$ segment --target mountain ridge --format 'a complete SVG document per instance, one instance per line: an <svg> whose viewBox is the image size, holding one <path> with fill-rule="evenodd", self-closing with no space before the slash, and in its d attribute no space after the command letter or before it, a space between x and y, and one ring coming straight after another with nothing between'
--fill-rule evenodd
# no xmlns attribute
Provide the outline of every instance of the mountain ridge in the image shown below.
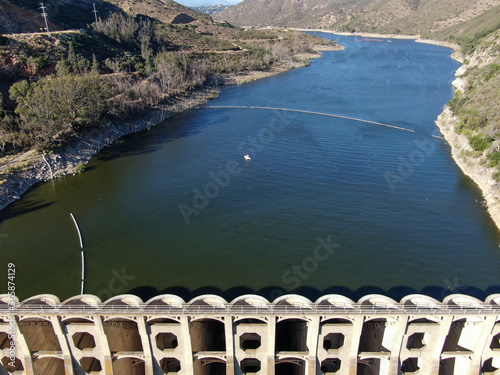
<svg viewBox="0 0 500 375"><path fill-rule="evenodd" d="M312 28L321 28L349 32L374 32L390 34L405 34L418 35L436 32L461 23L480 15L500 4L500 0L479 0L473 3L467 0L328 0L324 1L316 0L246 0L215 15L216 20L224 20L238 25L251 26L278 26Z"/></svg>

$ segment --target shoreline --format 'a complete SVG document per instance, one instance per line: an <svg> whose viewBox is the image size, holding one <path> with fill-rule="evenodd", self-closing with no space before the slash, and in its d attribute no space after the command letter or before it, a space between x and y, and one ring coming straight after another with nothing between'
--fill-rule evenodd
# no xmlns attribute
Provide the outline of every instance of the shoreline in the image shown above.
<svg viewBox="0 0 500 375"><path fill-rule="evenodd" d="M158 125L173 115L206 103L211 99L218 97L219 91L204 86L191 94L188 98L184 98L175 103L163 105L147 109L139 114L128 117L128 121L118 120L105 122L97 129L92 129L81 136L79 141L73 141L60 152L49 155L39 155L29 166L8 176L6 180L0 180L0 211L16 200L31 187L40 182L46 182L54 178L75 174L80 166L85 164L103 149L127 134L131 134ZM451 148L451 155L458 167L479 186L486 203L485 207L499 230L500 228L500 200L494 195L500 191L500 186L492 177L492 172L480 164L477 159L466 159L460 154L470 149L466 137L455 133L454 127L458 122L446 105L444 109L435 121L436 125ZM242 84L276 75L295 68L307 66L309 61L313 58L321 58L323 50L319 47L314 54L299 56L297 63L282 63L268 71L251 71L244 74L221 77L224 84ZM466 69L461 56L457 56L459 46L449 43L439 41L418 39L420 36L381 34L336 32L332 30L316 29L298 29L293 30L322 32L339 35L412 40L416 42L436 45L456 50L451 57L463 64L455 71L457 76ZM453 83L453 87L458 87L464 83L462 78L458 77ZM35 150L30 150L14 158L21 158L28 154L33 154ZM340 46L340 48L325 50L340 50L346 47Z"/></svg>
<svg viewBox="0 0 500 375"><path fill-rule="evenodd" d="M398 39L407 40L413 40L417 43L421 43L435 45L452 49L456 50L460 47L456 44L437 40L429 39L422 39L420 35L413 35L391 34L372 33L362 32L356 32L352 33L348 32L338 32L333 30L323 29L310 29L292 28L290 29L301 31L308 32L321 32L344 36L358 36L370 38Z"/></svg>
<svg viewBox="0 0 500 375"><path fill-rule="evenodd" d="M101 150L115 142L126 135L141 131L160 124L176 114L205 104L210 100L219 96L220 92L212 87L204 86L191 93L188 97L171 99L171 103L161 104L121 118L110 120L104 120L98 128L90 129L85 131L75 139L66 144L63 149L49 154L43 154L33 149L14 155L11 160L5 157L5 163L0 166L0 211L16 201L34 185L52 180L57 178L76 174L85 170L85 166L91 158L99 154ZM266 71L253 70L240 74L223 75L218 81L225 85L249 83L259 79L270 77L293 69L307 66L312 58L320 58L324 49L318 48L315 53L294 55L295 61L286 63L282 62ZM329 50L339 50L344 47L340 46ZM6 172L8 176L2 176L1 172Z"/></svg>
<svg viewBox="0 0 500 375"><path fill-rule="evenodd" d="M91 158L97 155L103 149L126 135L141 131L157 125L176 114L201 105L218 96L220 92L208 87L202 87L187 98L174 99L169 103L146 109L140 112L128 115L122 118L105 121L97 128L89 129L65 145L63 149L49 153L43 154L32 149L16 156L14 161L19 160L16 166L1 165L0 171L11 168L19 169L11 172L6 177L0 177L0 211L18 199L30 188L39 183L47 182L54 179L79 173L79 169L84 170L85 166ZM23 165L19 163L27 159Z"/></svg>
<svg viewBox="0 0 500 375"><path fill-rule="evenodd" d="M451 149L451 155L455 162L464 174L473 180L481 190L484 201L480 202L487 210L488 213L496 225L500 230L500 199L498 198L500 191L500 184L492 178L493 170L481 164L478 158L466 158L463 153L473 151L466 136L462 134L457 134L454 129L458 123L458 119L454 116L447 105L444 110L435 122Z"/></svg>
<svg viewBox="0 0 500 375"><path fill-rule="evenodd" d="M478 159L464 158L463 152L473 151L466 136L457 134L454 129L459 121L452 113L447 104L443 111L438 117L435 122L438 128L451 148L451 155L455 163L463 173L473 180L481 190L484 201L480 203L483 204L491 218L500 231L500 198L496 197L500 195L500 183L496 182L492 177L493 169L483 166ZM322 32L346 36L359 36L373 38L381 38L415 40L416 43L424 43L449 48L454 50L451 56L454 60L458 61L461 65L455 73L457 77L451 86L456 90L463 90L466 85L464 79L460 77L468 68L464 63L464 58L459 51L459 45L442 41L423 39L419 36L386 34L363 33L363 32L356 33L336 32L332 30L314 29L296 29L303 31L311 31Z"/></svg>

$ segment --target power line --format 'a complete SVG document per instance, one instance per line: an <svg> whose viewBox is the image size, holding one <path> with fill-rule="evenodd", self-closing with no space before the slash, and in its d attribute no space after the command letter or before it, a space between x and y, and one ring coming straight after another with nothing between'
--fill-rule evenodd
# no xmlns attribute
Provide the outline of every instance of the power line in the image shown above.
<svg viewBox="0 0 500 375"><path fill-rule="evenodd" d="M47 13L45 12L46 6L45 8L42 1L41 6L42 12L42 16L44 17L46 28L48 35L50 35L49 26L48 27L47 17Z"/></svg>

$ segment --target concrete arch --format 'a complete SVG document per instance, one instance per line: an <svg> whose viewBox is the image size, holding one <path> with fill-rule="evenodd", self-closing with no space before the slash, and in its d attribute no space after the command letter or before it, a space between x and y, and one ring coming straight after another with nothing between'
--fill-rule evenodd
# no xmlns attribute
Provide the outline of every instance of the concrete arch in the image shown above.
<svg viewBox="0 0 500 375"><path fill-rule="evenodd" d="M336 316L332 315L331 317L330 315L327 317L322 317L320 321L320 325L327 324L352 324L356 321L355 317L351 316L344 316L346 315L340 316L341 315Z"/></svg>
<svg viewBox="0 0 500 375"><path fill-rule="evenodd" d="M185 305L185 301L180 297L175 295L169 294L164 294L152 298L145 302L146 307L147 306L167 306L173 308L181 308Z"/></svg>
<svg viewBox="0 0 500 375"><path fill-rule="evenodd" d="M387 308L391 308L395 309L398 308L398 303L394 300L391 298L381 295L376 294L372 294L370 295L366 295L359 299L358 304L363 305L377 307Z"/></svg>
<svg viewBox="0 0 500 375"><path fill-rule="evenodd" d="M385 316L382 318L379 316L367 316L365 320L365 322L370 322L374 320L384 319L388 323L393 323L397 321L397 318L393 316Z"/></svg>
<svg viewBox="0 0 500 375"><path fill-rule="evenodd" d="M202 361L205 364L214 363L214 362L218 363L222 363L226 364L227 362L226 358L222 356L218 356L211 354L207 354L205 355L196 355L196 360Z"/></svg>
<svg viewBox="0 0 500 375"><path fill-rule="evenodd" d="M416 294L412 294L402 298L400 303L406 307L415 308L438 308L441 303L437 300L428 296Z"/></svg>
<svg viewBox="0 0 500 375"><path fill-rule="evenodd" d="M57 354L46 352L44 352L40 354L36 353L32 355L38 360L46 358L54 358L64 360L64 358L63 354Z"/></svg>
<svg viewBox="0 0 500 375"><path fill-rule="evenodd" d="M355 309L353 305L356 303L350 299L350 298L339 295L329 294L331 295L326 295L321 297L316 300L315 304L319 306L329 306L337 308L351 309Z"/></svg>
<svg viewBox="0 0 500 375"><path fill-rule="evenodd" d="M21 316L21 314L18 319L20 322L23 321L33 319L34 317L30 315L25 315ZM43 320L49 322L51 322L50 318L48 316L44 315L40 315L35 317L37 318L35 319Z"/></svg>
<svg viewBox="0 0 500 375"><path fill-rule="evenodd" d="M442 322L441 318L439 316L427 315L423 316L419 315L420 316L410 316L408 320L409 324L410 323L424 319L425 320L427 320L433 323L438 323L438 324Z"/></svg>
<svg viewBox="0 0 500 375"><path fill-rule="evenodd" d="M453 294L444 298L443 303L443 304L451 306L455 306L467 308L475 307L482 307L483 303L478 299L477 298L466 295L460 294Z"/></svg>
<svg viewBox="0 0 500 375"><path fill-rule="evenodd" d="M288 357L283 359L276 362L274 372L277 375L305 375L306 371L307 363L305 359L300 359Z"/></svg>
<svg viewBox="0 0 500 375"><path fill-rule="evenodd" d="M220 322L224 324L225 322L224 317L214 316L207 317L202 315L203 316L192 317L190 320L190 322L194 322L206 320L214 320Z"/></svg>
<svg viewBox="0 0 500 375"><path fill-rule="evenodd" d="M30 305L28 306L35 305L44 305L55 306L61 303L58 297L54 295L50 294L42 294L40 295L34 296L22 301L20 307Z"/></svg>
<svg viewBox="0 0 500 375"><path fill-rule="evenodd" d="M189 307L190 306L208 306L216 308L224 308L228 305L227 301L223 298L217 295L211 294L205 294L207 295L202 295L194 298L188 302Z"/></svg>
<svg viewBox="0 0 500 375"><path fill-rule="evenodd" d="M299 315L287 315L283 316L278 316L276 322L279 323L280 323L287 320L300 320L306 322L306 323L310 321L307 317Z"/></svg>
<svg viewBox="0 0 500 375"><path fill-rule="evenodd" d="M137 323L137 320L130 316L124 315L108 315L103 317L103 322L109 322L115 320L127 320L132 322Z"/></svg>
<svg viewBox="0 0 500 375"><path fill-rule="evenodd" d="M123 353L125 354L118 353L113 355L113 358L116 360L128 358L136 359L142 361L146 360L145 359L144 356L139 355L128 352Z"/></svg>
<svg viewBox="0 0 500 375"><path fill-rule="evenodd" d="M63 375L67 374L65 371L64 361L62 358L50 357L46 357L33 361L34 374L39 374Z"/></svg>
<svg viewBox="0 0 500 375"><path fill-rule="evenodd" d="M181 318L177 316L172 316L166 315L164 316L160 315L157 315L153 316L148 316L146 319L147 324L164 323L181 324Z"/></svg>
<svg viewBox="0 0 500 375"><path fill-rule="evenodd" d="M83 294L85 295L80 295L71 297L62 302L63 307L64 306L86 306L97 307L102 304L102 302L99 297L89 294Z"/></svg>
<svg viewBox="0 0 500 375"><path fill-rule="evenodd" d="M258 320L259 321L264 324L268 324L268 322L265 318L261 316L245 315L244 316L240 316L236 317L235 316L234 323L237 323L243 320L252 319Z"/></svg>
<svg viewBox="0 0 500 375"><path fill-rule="evenodd" d="M104 303L105 306L113 306L117 305L128 306L141 306L144 304L141 298L137 296L130 294L123 294L108 299Z"/></svg>
<svg viewBox="0 0 500 375"><path fill-rule="evenodd" d="M271 304L267 299L261 296L256 295L252 294L248 294L236 298L231 301L230 305L233 306L249 306L257 308L269 308Z"/></svg>
<svg viewBox="0 0 500 375"><path fill-rule="evenodd" d="M304 361L305 363L305 356L297 355L293 355L287 354L286 357L280 358L276 360L276 364L283 363L297 363L297 361Z"/></svg>
<svg viewBox="0 0 500 375"><path fill-rule="evenodd" d="M6 294L0 294L0 305L6 305L10 303L14 302L17 304L19 304L19 300L17 296L13 296Z"/></svg>
<svg viewBox="0 0 500 375"><path fill-rule="evenodd" d="M277 306L286 306L293 307L306 308L311 309L313 304L309 299L300 295L294 294L288 294L279 297L275 299L272 303L272 305Z"/></svg>
<svg viewBox="0 0 500 375"><path fill-rule="evenodd" d="M146 371L145 370L145 363L144 359L140 359L128 357L124 357L113 361L113 373L123 375L145 375Z"/></svg>
<svg viewBox="0 0 500 375"><path fill-rule="evenodd" d="M64 323L72 323L72 321L79 320L83 320L83 322L77 322L80 323L84 323L95 324L95 321L90 318L89 315L72 315L74 314L71 315L61 316L61 322Z"/></svg>
<svg viewBox="0 0 500 375"><path fill-rule="evenodd" d="M491 305L495 305L500 306L500 294L491 294L485 299L485 303Z"/></svg>

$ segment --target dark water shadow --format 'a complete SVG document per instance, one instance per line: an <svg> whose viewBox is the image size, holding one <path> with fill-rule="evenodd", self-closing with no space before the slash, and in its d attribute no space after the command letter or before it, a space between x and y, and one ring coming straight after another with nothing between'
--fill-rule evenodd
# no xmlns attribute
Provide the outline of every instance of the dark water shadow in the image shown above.
<svg viewBox="0 0 500 375"><path fill-rule="evenodd" d="M198 114L194 113L200 108L192 108L176 114L160 123L149 128L141 130L135 133L128 134L122 137L117 141L102 150L96 159L102 161L109 161L120 157L140 155L151 153L159 149L162 145L171 141L201 133L203 129L209 126L209 122L199 121L194 117ZM144 121L146 114L142 113L138 113L127 119L127 121Z"/></svg>
<svg viewBox="0 0 500 375"><path fill-rule="evenodd" d="M0 224L5 220L12 219L19 216L38 210L48 207L52 205L58 201L46 202L40 199L28 199L24 198L19 201L13 202L8 206L4 209L0 211ZM35 187L35 186L28 190L28 191Z"/></svg>
<svg viewBox="0 0 500 375"><path fill-rule="evenodd" d="M432 285L424 287L420 291L412 287L401 285L385 290L375 286L364 286L354 290L340 286L333 286L322 290L309 286L302 286L293 290L287 290L278 286L269 286L256 290L246 286L238 286L225 290L212 286L203 287L192 290L182 286L174 286L163 289L159 291L155 288L150 286L143 286L132 289L125 293L137 295L144 301L156 296L166 294L172 294L180 297L187 302L202 295L208 294L212 294L220 296L229 302L240 296L248 294L253 294L261 296L272 302L277 298L286 294L296 294L305 297L314 302L324 295L335 294L344 296L356 302L363 297L372 294L376 294L386 296L398 302L406 296L413 294L420 294L431 297L439 301L452 294L462 294L477 298L483 302L490 294L500 293L500 285L494 285L489 287L484 290L473 286L462 286L452 289L436 285Z"/></svg>

